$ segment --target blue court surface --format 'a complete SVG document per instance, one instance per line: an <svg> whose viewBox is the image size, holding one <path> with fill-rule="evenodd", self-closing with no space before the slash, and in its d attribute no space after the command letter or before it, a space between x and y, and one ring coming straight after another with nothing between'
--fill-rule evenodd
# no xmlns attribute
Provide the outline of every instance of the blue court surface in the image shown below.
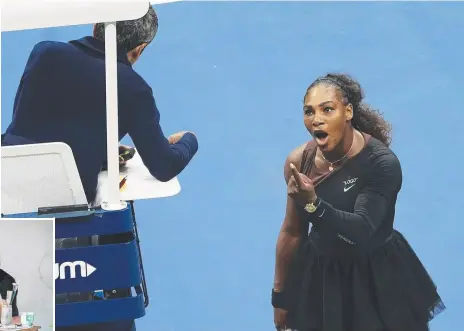
<svg viewBox="0 0 464 331"><path fill-rule="evenodd" d="M137 330L191 331L274 330L270 295L273 281L276 238L285 212L286 188L283 176L284 161L289 151L310 138L303 125L302 100L306 87L318 76L330 71L342 71L350 73L360 80L366 90L367 102L382 110L394 129L392 147L402 162L404 181L397 209L396 226L407 238L431 274L448 309L431 323L431 331L456 331L462 328L464 264L462 198L464 193L463 152L464 111L462 105L464 47L462 43L464 3L412 2L367 3L356 2L181 2L156 7L160 22L159 34L134 68L153 86L165 135L182 130L193 130L199 138L200 149L190 166L179 176L182 192L173 198L136 203L141 241L151 303L146 316L137 322ZM83 26L4 33L2 47L2 133L10 122L14 97L27 57L34 44L42 40L68 40L92 33L92 26Z"/></svg>

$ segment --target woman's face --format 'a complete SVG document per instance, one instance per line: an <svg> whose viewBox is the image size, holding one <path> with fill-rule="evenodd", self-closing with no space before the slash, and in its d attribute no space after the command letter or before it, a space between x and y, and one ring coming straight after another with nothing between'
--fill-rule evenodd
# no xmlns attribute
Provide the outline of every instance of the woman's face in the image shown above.
<svg viewBox="0 0 464 331"><path fill-rule="evenodd" d="M304 100L304 123L307 129L315 140L322 152L330 152L337 148L345 136L346 130L353 115L352 104L346 105L345 104L340 91L335 87L329 84L320 83L312 87L306 94Z"/></svg>

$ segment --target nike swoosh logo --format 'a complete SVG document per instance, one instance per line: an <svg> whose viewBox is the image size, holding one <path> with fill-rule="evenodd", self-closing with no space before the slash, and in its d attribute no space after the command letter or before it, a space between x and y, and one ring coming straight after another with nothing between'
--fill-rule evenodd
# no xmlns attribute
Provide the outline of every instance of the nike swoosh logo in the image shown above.
<svg viewBox="0 0 464 331"><path fill-rule="evenodd" d="M351 188L355 186L355 184L352 185L348 187L344 187L344 192L346 192L351 189Z"/></svg>

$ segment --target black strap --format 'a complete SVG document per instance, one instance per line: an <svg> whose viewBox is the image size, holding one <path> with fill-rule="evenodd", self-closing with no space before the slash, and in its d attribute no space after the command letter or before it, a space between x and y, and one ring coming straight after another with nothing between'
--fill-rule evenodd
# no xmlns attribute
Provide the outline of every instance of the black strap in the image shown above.
<svg viewBox="0 0 464 331"><path fill-rule="evenodd" d="M271 303L274 308L285 309L283 310L288 310L288 307L286 297L284 292L277 292L272 289Z"/></svg>
<svg viewBox="0 0 464 331"><path fill-rule="evenodd" d="M315 157L315 153L317 152L317 147L313 140L311 140L308 144L303 153L302 159L300 167L300 172L308 176L313 165Z"/></svg>

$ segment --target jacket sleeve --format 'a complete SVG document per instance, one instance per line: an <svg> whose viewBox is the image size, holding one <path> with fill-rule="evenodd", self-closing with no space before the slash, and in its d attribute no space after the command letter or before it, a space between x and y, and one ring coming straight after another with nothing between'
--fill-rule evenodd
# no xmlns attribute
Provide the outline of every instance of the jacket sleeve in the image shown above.
<svg viewBox="0 0 464 331"><path fill-rule="evenodd" d="M188 133L183 136L177 143L171 145L165 136L160 125L160 115L150 88L138 93L131 102L131 106L136 108L131 116L128 116L128 134L132 139L137 150L143 162L153 176L161 181L168 181L175 177L186 167L198 150L198 143L195 135Z"/></svg>

